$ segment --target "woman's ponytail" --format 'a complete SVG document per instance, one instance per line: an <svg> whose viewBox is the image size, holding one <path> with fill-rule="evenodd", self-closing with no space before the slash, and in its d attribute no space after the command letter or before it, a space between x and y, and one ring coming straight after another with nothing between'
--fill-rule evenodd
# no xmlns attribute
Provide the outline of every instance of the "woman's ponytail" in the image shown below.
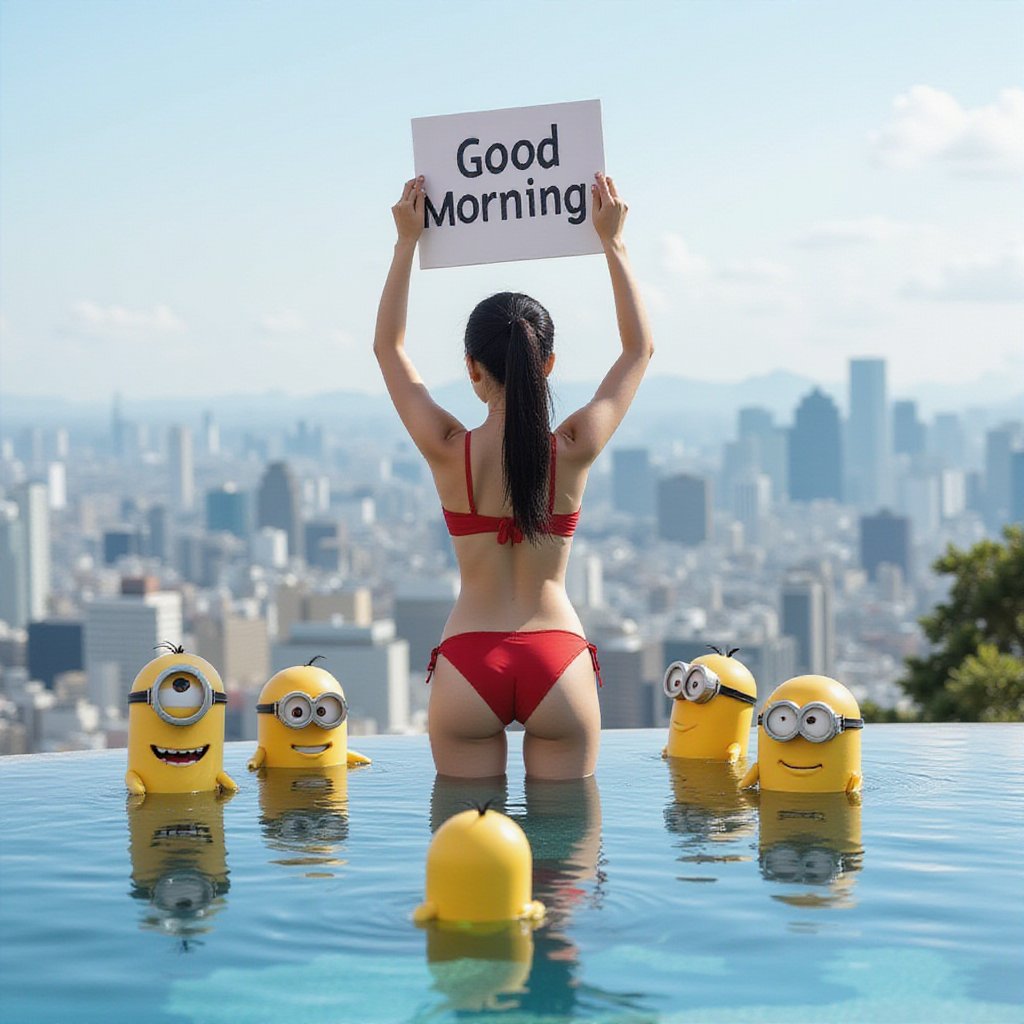
<svg viewBox="0 0 1024 1024"><path fill-rule="evenodd" d="M530 297L520 293L495 294L477 305L467 323L465 346L467 355L480 362L505 390L505 420L503 446L503 475L506 499L512 507L513 517L524 538L533 541L543 534L548 518L548 490L551 452L550 431L553 403L544 369L553 349L554 327L547 310Z"/></svg>

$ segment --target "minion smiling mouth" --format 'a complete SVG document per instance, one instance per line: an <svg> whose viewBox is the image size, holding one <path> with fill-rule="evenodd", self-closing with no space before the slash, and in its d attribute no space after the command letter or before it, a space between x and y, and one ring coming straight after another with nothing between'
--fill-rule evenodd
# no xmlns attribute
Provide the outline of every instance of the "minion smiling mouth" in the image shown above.
<svg viewBox="0 0 1024 1024"><path fill-rule="evenodd" d="M292 749L298 753L308 756L318 756L326 751L332 746L331 742L319 745L301 745L291 744Z"/></svg>
<svg viewBox="0 0 1024 1024"><path fill-rule="evenodd" d="M691 724L686 726L676 723L672 723L672 728L676 731L682 733L690 731L696 727L698 723Z"/></svg>
<svg viewBox="0 0 1024 1024"><path fill-rule="evenodd" d="M183 749L166 748L151 744L151 750L155 756L165 764L180 766L187 766L195 764L205 755L209 748L208 744L200 747Z"/></svg>
<svg viewBox="0 0 1024 1024"><path fill-rule="evenodd" d="M780 759L778 763L791 771L799 773L810 773L822 768L824 764L820 763L809 766L800 766L792 765Z"/></svg>

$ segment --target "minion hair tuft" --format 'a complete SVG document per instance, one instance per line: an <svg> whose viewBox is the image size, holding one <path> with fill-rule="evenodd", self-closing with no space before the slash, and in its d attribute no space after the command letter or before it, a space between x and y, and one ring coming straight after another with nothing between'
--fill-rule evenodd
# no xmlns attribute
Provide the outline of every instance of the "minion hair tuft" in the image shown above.
<svg viewBox="0 0 1024 1024"><path fill-rule="evenodd" d="M305 667L309 667L314 665L317 660L325 660L325 656L321 655L315 655L307 662Z"/></svg>
<svg viewBox="0 0 1024 1024"><path fill-rule="evenodd" d="M154 646L154 650L164 649L168 652L174 654L184 654L185 652L183 645L174 645L171 641L165 640Z"/></svg>
<svg viewBox="0 0 1024 1024"><path fill-rule="evenodd" d="M732 657L734 654L739 652L740 648L734 647L727 651L726 657Z"/></svg>
<svg viewBox="0 0 1024 1024"><path fill-rule="evenodd" d="M718 647L714 645L710 644L706 644L705 646L714 652L719 655L723 654L722 650Z"/></svg>

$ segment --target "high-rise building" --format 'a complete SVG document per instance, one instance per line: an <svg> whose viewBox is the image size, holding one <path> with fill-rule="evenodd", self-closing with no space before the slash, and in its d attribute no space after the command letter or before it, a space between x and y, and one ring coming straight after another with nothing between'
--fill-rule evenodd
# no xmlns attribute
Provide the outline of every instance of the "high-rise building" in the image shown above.
<svg viewBox="0 0 1024 1024"><path fill-rule="evenodd" d="M795 413L794 423L789 433L788 454L788 486L790 498L795 501L810 501L818 499L840 500L842 495L842 468L843 464L839 414L835 403L822 391L817 388L803 398Z"/></svg>
<svg viewBox="0 0 1024 1024"><path fill-rule="evenodd" d="M169 489L171 504L178 512L191 512L195 503L195 482L192 434L189 427L181 425L174 425L169 428L168 439L168 455Z"/></svg>
<svg viewBox="0 0 1024 1024"><path fill-rule="evenodd" d="M769 477L762 473L750 473L734 483L732 512L737 521L743 525L745 540L751 544L759 544L763 538L765 520L770 510L772 489Z"/></svg>
<svg viewBox="0 0 1024 1024"><path fill-rule="evenodd" d="M182 625L182 602L180 593L145 588L143 593L123 593L118 597L97 599L85 605L84 656L90 701L102 708L113 707L126 714L125 702L131 685L141 668L155 657L155 646L166 640L176 644L181 643ZM128 580L121 589L126 589Z"/></svg>
<svg viewBox="0 0 1024 1024"><path fill-rule="evenodd" d="M875 515L861 516L860 521L860 559L862 567L867 571L871 580L876 580L879 566L884 563L897 566L902 572L904 580L909 579L910 567L910 521L906 517L893 515L887 508Z"/></svg>
<svg viewBox="0 0 1024 1024"><path fill-rule="evenodd" d="M278 461L268 465L260 482L257 494L257 524L258 528L273 527L284 531L287 537L289 558L301 559L304 554L299 485L287 463Z"/></svg>
<svg viewBox="0 0 1024 1024"><path fill-rule="evenodd" d="M28 645L27 656L30 678L43 682L46 687L52 689L57 676L64 672L84 670L83 622L79 620L67 620L54 619L31 622L28 627Z"/></svg>
<svg viewBox="0 0 1024 1024"><path fill-rule="evenodd" d="M270 676L270 651L266 619L243 616L226 611L218 616L207 615L198 619L195 625L196 647L198 653L217 668L226 686L262 686Z"/></svg>
<svg viewBox="0 0 1024 1024"><path fill-rule="evenodd" d="M51 461L47 467L47 482L49 506L52 511L61 511L67 507L67 481L66 466L63 461Z"/></svg>
<svg viewBox="0 0 1024 1024"><path fill-rule="evenodd" d="M1017 524L1024 524L1024 449L1013 452L1011 456L1010 505L1010 521Z"/></svg>
<svg viewBox="0 0 1024 1024"><path fill-rule="evenodd" d="M206 520L207 530L211 532L226 532L243 539L249 535L249 517L248 494L239 490L235 483L230 482L206 492Z"/></svg>
<svg viewBox="0 0 1024 1024"><path fill-rule="evenodd" d="M170 525L167 507L163 505L154 505L147 510L146 517L146 522L148 534L147 555L166 563L170 561Z"/></svg>
<svg viewBox="0 0 1024 1024"><path fill-rule="evenodd" d="M925 449L925 426L918 417L917 403L912 400L900 400L893 403L892 412L892 436L894 453L916 457L923 454Z"/></svg>
<svg viewBox="0 0 1024 1024"><path fill-rule="evenodd" d="M28 592L28 613L30 621L45 618L51 589L50 572L50 511L47 485L39 482L27 482L16 491L16 500L20 517L24 525L23 536L25 547L25 569Z"/></svg>
<svg viewBox="0 0 1024 1024"><path fill-rule="evenodd" d="M659 480L657 490L657 514L658 534L661 539L691 546L699 545L712 538L712 488L708 479L687 474L678 474Z"/></svg>
<svg viewBox="0 0 1024 1024"><path fill-rule="evenodd" d="M121 558L138 556L141 552L139 534L136 528L129 526L121 526L104 530L102 540L103 560L104 564L109 566L116 565Z"/></svg>
<svg viewBox="0 0 1024 1024"><path fill-rule="evenodd" d="M17 505L12 502L0 502L0 620L15 628L22 628L30 621L27 570L27 547L25 539L25 524L19 515Z"/></svg>
<svg viewBox="0 0 1024 1024"><path fill-rule="evenodd" d="M332 519L320 519L307 522L304 529L305 559L308 566L334 572L341 567L342 542L340 522Z"/></svg>
<svg viewBox="0 0 1024 1024"><path fill-rule="evenodd" d="M612 454L612 496L613 506L616 510L639 516L652 516L655 510L655 480L647 448L634 448L632 449L613 449Z"/></svg>
<svg viewBox="0 0 1024 1024"><path fill-rule="evenodd" d="M409 662L411 670L418 673L425 670L429 661L431 650L439 644L442 633L458 593L458 582L449 578L433 580L408 580L399 585L394 602L394 617L396 634L407 641L409 648Z"/></svg>
<svg viewBox="0 0 1024 1024"><path fill-rule="evenodd" d="M214 457L220 454L220 432L219 427L210 409L203 412L202 423L202 446L203 454L208 457Z"/></svg>
<svg viewBox="0 0 1024 1024"><path fill-rule="evenodd" d="M796 644L795 657L795 673L800 674L827 674L827 618L831 609L827 606L824 582L809 573L794 573L784 582L781 592L781 630L784 636L792 637Z"/></svg>
<svg viewBox="0 0 1024 1024"><path fill-rule="evenodd" d="M936 414L931 428L927 432L929 454L939 460L944 467L964 470L966 461L966 440L962 421L958 414L946 412Z"/></svg>
<svg viewBox="0 0 1024 1024"><path fill-rule="evenodd" d="M889 500L889 471L891 451L885 360L876 358L850 359L849 400L849 419L847 424L846 453L846 481L845 494L848 501L864 509L876 509Z"/></svg>
<svg viewBox="0 0 1024 1024"><path fill-rule="evenodd" d="M643 640L634 634L599 640L601 672L604 685L599 692L601 708L601 724L603 729L648 728L654 725L654 687L648 677L649 653Z"/></svg>
<svg viewBox="0 0 1024 1024"><path fill-rule="evenodd" d="M1010 520L1011 490L1011 455L1018 448L1024 446L1024 428L1020 422L1006 422L994 429L987 431L985 439L985 518L990 529L997 530Z"/></svg>

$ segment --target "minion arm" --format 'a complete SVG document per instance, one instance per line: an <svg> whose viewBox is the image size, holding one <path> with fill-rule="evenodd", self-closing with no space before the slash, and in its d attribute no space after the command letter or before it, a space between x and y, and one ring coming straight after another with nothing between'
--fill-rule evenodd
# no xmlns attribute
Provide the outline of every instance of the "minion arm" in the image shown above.
<svg viewBox="0 0 1024 1024"><path fill-rule="evenodd" d="M125 783L130 793L134 795L141 796L146 795L146 788L140 776L133 770L127 770L125 777Z"/></svg>
<svg viewBox="0 0 1024 1024"><path fill-rule="evenodd" d="M222 771L216 775L216 781L221 790L232 793L238 791L238 786L230 776L226 772Z"/></svg>
<svg viewBox="0 0 1024 1024"><path fill-rule="evenodd" d="M372 764L371 759L353 750L347 750L347 764L349 767Z"/></svg>
<svg viewBox="0 0 1024 1024"><path fill-rule="evenodd" d="M851 772L844 791L849 795L859 792L862 784L862 774L858 772Z"/></svg>
<svg viewBox="0 0 1024 1024"><path fill-rule="evenodd" d="M254 754L247 764L248 771L256 771L263 765L266 759L266 751L262 746L258 746Z"/></svg>
<svg viewBox="0 0 1024 1024"><path fill-rule="evenodd" d="M752 788L758 783L759 777L759 765L756 761L746 773L738 785L740 789Z"/></svg>
<svg viewBox="0 0 1024 1024"><path fill-rule="evenodd" d="M733 742L727 747L726 752L728 763L733 764L738 761L740 754L740 744L737 742Z"/></svg>

